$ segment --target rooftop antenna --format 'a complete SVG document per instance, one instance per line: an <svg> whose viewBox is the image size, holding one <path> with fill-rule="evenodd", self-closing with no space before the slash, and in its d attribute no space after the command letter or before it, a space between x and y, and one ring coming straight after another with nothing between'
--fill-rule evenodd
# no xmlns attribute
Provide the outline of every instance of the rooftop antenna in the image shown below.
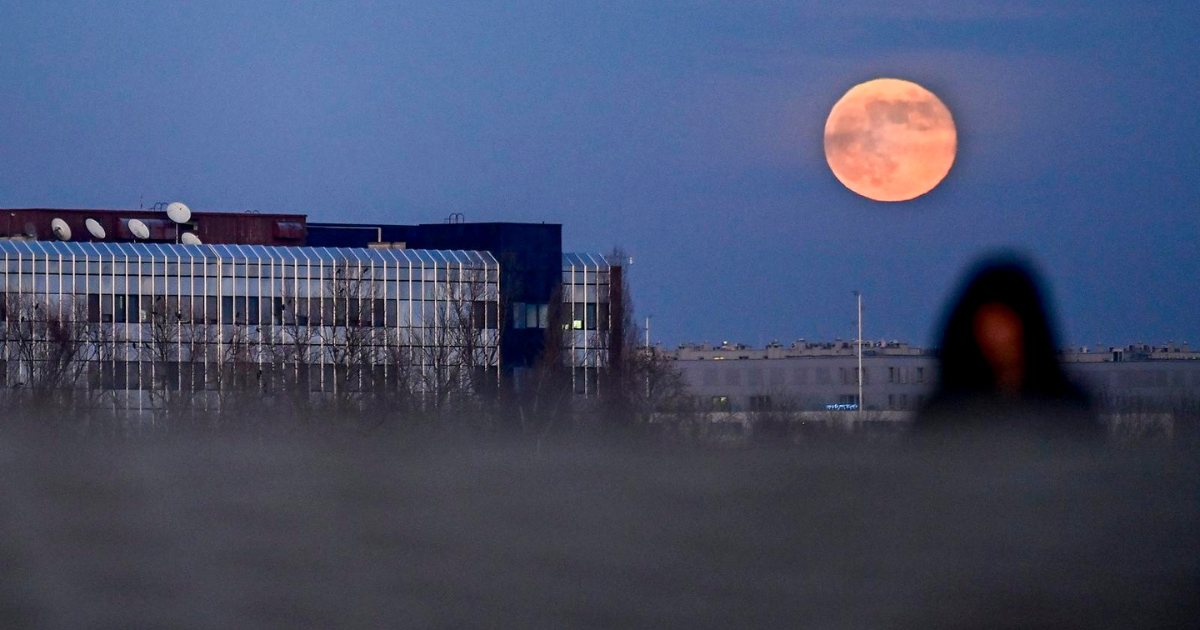
<svg viewBox="0 0 1200 630"><path fill-rule="evenodd" d="M201 239L193 233L189 232L182 234L180 238L181 243L185 245L201 245L202 243Z"/></svg>
<svg viewBox="0 0 1200 630"><path fill-rule="evenodd" d="M460 212L451 213L446 219L444 223L451 224L459 224L465 222L465 215Z"/></svg>
<svg viewBox="0 0 1200 630"><path fill-rule="evenodd" d="M71 237L71 230L68 224L61 218L54 218L51 223L51 227L52 231L57 238L62 241L68 241Z"/></svg>
<svg viewBox="0 0 1200 630"><path fill-rule="evenodd" d="M191 210L186 204L177 201L166 205L166 213L169 219L175 224L176 232L176 243L180 243L180 225L188 222L191 217Z"/></svg>
<svg viewBox="0 0 1200 630"><path fill-rule="evenodd" d="M101 240L106 237L106 233L103 227L99 222L92 218L87 218L85 221L85 226L89 233L96 239Z"/></svg>
<svg viewBox="0 0 1200 630"><path fill-rule="evenodd" d="M144 240L149 238L149 230L146 224L137 219L128 219L128 228L136 240Z"/></svg>
<svg viewBox="0 0 1200 630"><path fill-rule="evenodd" d="M177 224L187 223L191 217L191 210L187 205L181 202L172 202L166 206L166 213L171 220Z"/></svg>

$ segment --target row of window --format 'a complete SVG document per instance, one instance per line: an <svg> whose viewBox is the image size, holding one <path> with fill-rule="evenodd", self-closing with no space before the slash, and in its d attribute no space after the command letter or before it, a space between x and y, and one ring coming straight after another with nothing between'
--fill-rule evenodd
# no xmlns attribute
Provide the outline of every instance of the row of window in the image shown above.
<svg viewBox="0 0 1200 630"><path fill-rule="evenodd" d="M512 306L513 322L513 328L518 329L545 329L549 327L549 308L548 304L543 304L516 302Z"/></svg>
<svg viewBox="0 0 1200 630"><path fill-rule="evenodd" d="M241 296L162 296L89 293L82 297L87 321L97 323L144 323L165 317L169 322L218 324L329 326L413 327L430 326L467 319L473 328L497 329L498 313L493 302L476 300L469 303L469 312L458 304L442 300L401 300L377 298L308 298ZM57 296L27 296L28 304L21 303L21 295L0 293L0 322L13 318L43 319L57 315L69 318L75 300L69 296L60 302ZM563 304L570 317L565 326L574 330L607 330L609 325L608 309L594 303ZM519 329L544 329L549 327L549 304L515 303L512 310L513 327Z"/></svg>
<svg viewBox="0 0 1200 630"><path fill-rule="evenodd" d="M7 284L0 283L0 292L6 292L38 295L83 294L97 291L104 294L129 292L132 286L133 291L152 292L159 295L209 295L218 293L256 295L264 297L294 295L317 296L353 294L365 298L382 298L455 301L470 299L496 299L495 287L479 283L452 282L448 283L368 282L330 283L319 281L266 281L257 285L255 281L239 280L221 285L202 278L184 278L182 282L173 278L136 278L111 280L92 277L60 278L56 276L43 276L18 282L13 276L9 278Z"/></svg>
<svg viewBox="0 0 1200 630"><path fill-rule="evenodd" d="M476 329L496 329L498 313L495 302L473 301L466 305L452 304L442 301L416 301L373 298L295 298L244 296L193 296L103 295L93 293L83 296L87 321L95 323L142 323L156 320L183 323L321 326L414 327L458 324L464 321ZM0 322L19 317L42 319L55 316L60 307L57 298L20 300L20 296L0 293ZM69 317L74 301L69 298L62 303L63 317Z"/></svg>
<svg viewBox="0 0 1200 630"><path fill-rule="evenodd" d="M706 386L716 386L721 385L738 386L742 384L743 369L739 368L720 368L703 368L702 375L702 383ZM746 368L748 385L752 387L765 385L764 375L769 376L769 385L774 386L786 386L786 368L768 368L769 372L764 372L764 368ZM925 383L925 367L902 368L896 367L888 367L889 383ZM821 385L830 385L834 383L833 368L827 367L812 368L812 384ZM854 385L858 383L856 367L839 367L837 374L839 384ZM810 367L793 368L793 383L797 385L810 385ZM863 385L870 384L872 368L863 367ZM724 377L722 384L720 377L723 371Z"/></svg>
<svg viewBox="0 0 1200 630"><path fill-rule="evenodd" d="M565 321L564 327L574 330L607 330L609 326L609 315L606 303L577 303L564 303L562 307ZM517 329L545 329L550 327L550 308L548 304L541 304L517 302L512 306L513 327Z"/></svg>
<svg viewBox="0 0 1200 630"><path fill-rule="evenodd" d="M607 285L610 281L610 274L608 270L599 271L592 269L579 269L569 268L562 271L561 281L564 286L574 284L585 285L596 285L594 284Z"/></svg>
<svg viewBox="0 0 1200 630"><path fill-rule="evenodd" d="M312 366L343 363L356 365L401 366L410 369L423 369L438 366L462 365L471 366L496 364L498 357L494 340L487 340L472 349L459 345L448 348L438 340L422 339L418 336L401 339L380 338L354 341L352 347L340 340L319 338L303 339L298 346L288 340L230 339L220 340L214 336L207 339L123 341L93 339L77 342L74 347L72 369L113 361L149 361L166 359L188 363L272 365L299 361ZM42 362L60 355L59 346L53 341L15 342L0 342L0 360L18 361L23 357L40 357L31 363L52 370L56 365Z"/></svg>
<svg viewBox="0 0 1200 630"><path fill-rule="evenodd" d="M925 372L924 367L905 367L889 366L887 369L888 376L887 383L893 383L904 384L909 382L916 383L921 383L925 382ZM869 374L864 374L864 378L869 377Z"/></svg>
<svg viewBox="0 0 1200 630"><path fill-rule="evenodd" d="M909 396L905 394L888 394L887 410L907 410L920 407L924 402L924 395L915 395L913 408L909 406ZM751 412L767 412L775 409L775 403L770 395L759 394L747 397L747 409ZM730 396L726 395L715 395L708 399L711 410L719 412L731 412L733 408ZM859 402L857 394L842 394L838 396L835 408L857 408ZM868 408L872 408L869 404Z"/></svg>
<svg viewBox="0 0 1200 630"><path fill-rule="evenodd" d="M414 374L409 370L392 368L386 365L377 365L361 368L344 365L274 364L207 364L198 362L104 361L89 364L83 379L89 389L160 391L217 391L223 389L255 389L267 392L298 389L316 392L348 391L352 392L393 391L402 386L413 386ZM438 382L461 386L495 381L498 367L493 367L451 368ZM0 360L0 387L21 385L22 379L14 363Z"/></svg>
<svg viewBox="0 0 1200 630"><path fill-rule="evenodd" d="M1200 365L1180 365L1174 370L1146 368L1142 369L1133 369L1129 366L1119 371L1089 372L1081 372L1080 376L1097 389L1137 388L1146 389L1163 389L1187 387L1189 379L1188 375L1190 371L1192 385L1200 385Z"/></svg>

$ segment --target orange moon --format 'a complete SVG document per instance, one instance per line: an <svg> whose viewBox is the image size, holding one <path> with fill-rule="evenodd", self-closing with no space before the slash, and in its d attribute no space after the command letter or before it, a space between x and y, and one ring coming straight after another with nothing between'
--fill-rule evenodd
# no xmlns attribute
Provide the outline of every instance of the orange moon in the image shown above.
<svg viewBox="0 0 1200 630"><path fill-rule="evenodd" d="M876 201L893 202L911 200L932 190L945 178L954 162L957 145L957 133L951 113L938 97L918 84L898 79L882 78L862 83L849 90L833 107L825 125L824 145L827 162L837 179L853 192Z"/></svg>

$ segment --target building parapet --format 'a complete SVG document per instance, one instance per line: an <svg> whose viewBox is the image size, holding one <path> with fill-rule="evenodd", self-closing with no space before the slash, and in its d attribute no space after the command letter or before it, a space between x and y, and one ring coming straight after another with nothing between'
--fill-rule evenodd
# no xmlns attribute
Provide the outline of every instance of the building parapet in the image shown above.
<svg viewBox="0 0 1200 630"><path fill-rule="evenodd" d="M775 340L761 349L738 343L732 343L725 341L715 346L707 342L699 344L683 344L670 353L674 360L727 360L778 359L808 357L845 357L856 356L858 352L858 340L838 340L823 342L813 342L801 339L786 346ZM930 351L898 341L864 341L862 349L863 356L929 356Z"/></svg>
<svg viewBox="0 0 1200 630"><path fill-rule="evenodd" d="M1170 342L1159 345L1141 343L1122 346L1084 346L1065 349L1059 352L1060 361L1067 363L1101 363L1116 362L1161 361L1200 360L1200 351L1190 349L1188 343L1177 344Z"/></svg>
<svg viewBox="0 0 1200 630"><path fill-rule="evenodd" d="M811 341L800 339L787 345L774 341L762 347L726 341L716 344L706 342L681 344L676 349L666 351L674 360L744 360L813 357L849 357L857 355L857 340ZM1159 345L1142 343L1119 346L1082 346L1066 348L1058 351L1058 358L1065 363L1087 363L1200 360L1200 350L1192 350L1187 342L1180 344L1169 342ZM863 357L882 356L937 356L937 348L924 348L899 341L873 341L863 340Z"/></svg>

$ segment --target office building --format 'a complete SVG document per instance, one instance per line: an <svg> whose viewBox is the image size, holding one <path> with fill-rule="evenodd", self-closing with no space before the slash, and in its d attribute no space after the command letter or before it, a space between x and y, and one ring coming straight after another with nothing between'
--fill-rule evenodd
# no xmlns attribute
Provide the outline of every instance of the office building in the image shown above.
<svg viewBox="0 0 1200 630"><path fill-rule="evenodd" d="M562 344L562 358L572 369L576 392L596 394L598 372L608 362L611 310L620 305L622 263L604 256L562 253L560 225L510 223L395 225L312 224L299 214L197 213L178 223L155 211L0 209L0 322L4 326L0 376L8 387L22 386L53 369L55 335L66 335L77 348L69 356L84 367L74 382L107 389L223 388L222 370L231 365L251 366L257 385L266 387L281 373L299 374L313 391L374 387L403 375L423 387L450 378L473 387L534 369L551 339ZM191 234L192 245L176 244Z"/></svg>
<svg viewBox="0 0 1200 630"><path fill-rule="evenodd" d="M699 408L733 412L783 410L812 411L859 408L857 341L810 342L803 339L785 346L775 342L759 349L740 344L685 344L670 352L676 367L681 371ZM1113 409L1169 409L1200 402L1200 353L1183 346L1138 344L1131 346L1065 350L1059 355L1068 376L1092 395L1102 407ZM862 409L868 411L912 412L921 407L936 386L939 367L936 352L897 342L864 342L862 354Z"/></svg>

